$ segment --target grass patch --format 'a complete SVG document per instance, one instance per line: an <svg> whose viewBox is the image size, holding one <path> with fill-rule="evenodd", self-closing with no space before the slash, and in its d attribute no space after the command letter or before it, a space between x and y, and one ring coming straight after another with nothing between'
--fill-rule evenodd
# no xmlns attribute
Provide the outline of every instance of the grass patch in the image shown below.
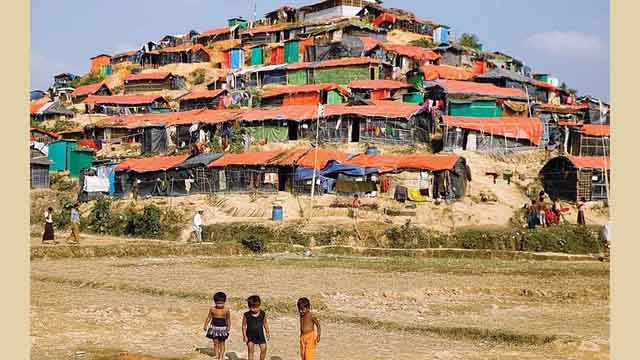
<svg viewBox="0 0 640 360"><path fill-rule="evenodd" d="M328 315L321 318L332 321L341 322L362 326L371 329L382 330L390 332L404 332L416 335L435 335L454 340L473 341L482 341L495 344L524 345L545 345L560 339L560 337L553 335L549 336L533 334L522 334L506 330L477 328L471 327L442 327L423 325L405 325L395 322L389 321L375 320L365 317L344 317L337 315ZM570 340L569 336L562 338Z"/></svg>
<svg viewBox="0 0 640 360"><path fill-rule="evenodd" d="M212 294L205 292L178 290L148 287L119 283L112 283L92 280L74 279L69 279L57 276L53 276L31 275L32 281L37 281L70 286L78 288L87 288L99 290L105 290L136 294L192 300L200 302L210 302ZM263 299L262 308L267 311L277 314L293 314L298 312L296 306L297 298L289 297L273 298ZM238 309L246 307L246 298L242 297L227 297L227 303L233 307ZM315 309L322 310L328 309L326 303L317 297L310 297Z"/></svg>

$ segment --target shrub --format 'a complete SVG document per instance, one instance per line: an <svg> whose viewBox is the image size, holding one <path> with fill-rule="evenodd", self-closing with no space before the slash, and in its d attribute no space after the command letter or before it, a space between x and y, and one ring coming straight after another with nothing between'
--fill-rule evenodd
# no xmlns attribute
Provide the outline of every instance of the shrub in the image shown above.
<svg viewBox="0 0 640 360"><path fill-rule="evenodd" d="M435 45L430 39L426 38L420 38L422 39L418 39L410 41L409 44L415 46L427 48L431 48L435 47Z"/></svg>
<svg viewBox="0 0 640 360"><path fill-rule="evenodd" d="M112 229L112 219L111 206L112 202L111 198L105 196L101 196L96 199L94 207L91 211L89 216L88 227L89 230L96 233L101 234L111 233Z"/></svg>
<svg viewBox="0 0 640 360"><path fill-rule="evenodd" d="M197 85L201 84L205 82L206 70L203 68L199 68L194 70L189 74L192 79L193 84Z"/></svg>
<svg viewBox="0 0 640 360"><path fill-rule="evenodd" d="M266 244L264 238L255 234L250 234L241 240L241 244L250 250L254 252L261 252L265 250L266 246Z"/></svg>
<svg viewBox="0 0 640 360"><path fill-rule="evenodd" d="M71 85L75 88L79 87L80 86L98 83L104 80L105 76L98 73L91 72L71 82Z"/></svg>

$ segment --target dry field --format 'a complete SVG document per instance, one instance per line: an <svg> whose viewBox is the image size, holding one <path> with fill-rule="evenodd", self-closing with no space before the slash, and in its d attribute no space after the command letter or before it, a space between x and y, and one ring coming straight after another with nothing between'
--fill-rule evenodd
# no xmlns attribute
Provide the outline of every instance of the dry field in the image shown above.
<svg viewBox="0 0 640 360"><path fill-rule="evenodd" d="M254 293L261 295L271 323L272 337L268 359L296 359L298 326L294 306L299 296L310 296L322 322L323 333L317 359L609 359L609 263L554 261L515 261L460 259L362 258L319 256L310 258L289 254L235 257L111 258L43 260L32 260L31 287L32 359L120 359L124 353L152 356L163 359L210 359L209 344L201 329L212 292L223 289L230 298L233 328L228 345L228 359L247 359L239 330L241 315L245 310L244 298Z"/></svg>

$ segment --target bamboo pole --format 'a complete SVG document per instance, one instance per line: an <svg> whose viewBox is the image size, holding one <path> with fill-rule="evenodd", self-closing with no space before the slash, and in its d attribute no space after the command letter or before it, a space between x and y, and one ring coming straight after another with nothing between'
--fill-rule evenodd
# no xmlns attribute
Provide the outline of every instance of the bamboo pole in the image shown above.
<svg viewBox="0 0 640 360"><path fill-rule="evenodd" d="M315 188L317 168L317 163L319 143L319 123L320 117L324 111L322 104L319 104L316 125L316 134L314 154L314 165L312 179L311 194L310 203L309 216L309 220L311 220L314 202Z"/></svg>

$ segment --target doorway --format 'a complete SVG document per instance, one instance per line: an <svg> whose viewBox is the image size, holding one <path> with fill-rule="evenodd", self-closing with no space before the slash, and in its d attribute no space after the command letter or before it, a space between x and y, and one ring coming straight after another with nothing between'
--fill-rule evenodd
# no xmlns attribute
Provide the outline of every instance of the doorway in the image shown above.
<svg viewBox="0 0 640 360"><path fill-rule="evenodd" d="M299 128L299 123L297 122L292 121L288 121L288 140L298 140Z"/></svg>
<svg viewBox="0 0 640 360"><path fill-rule="evenodd" d="M358 118L353 118L351 121L352 130L351 133L351 142L359 142L360 138L360 119Z"/></svg>

